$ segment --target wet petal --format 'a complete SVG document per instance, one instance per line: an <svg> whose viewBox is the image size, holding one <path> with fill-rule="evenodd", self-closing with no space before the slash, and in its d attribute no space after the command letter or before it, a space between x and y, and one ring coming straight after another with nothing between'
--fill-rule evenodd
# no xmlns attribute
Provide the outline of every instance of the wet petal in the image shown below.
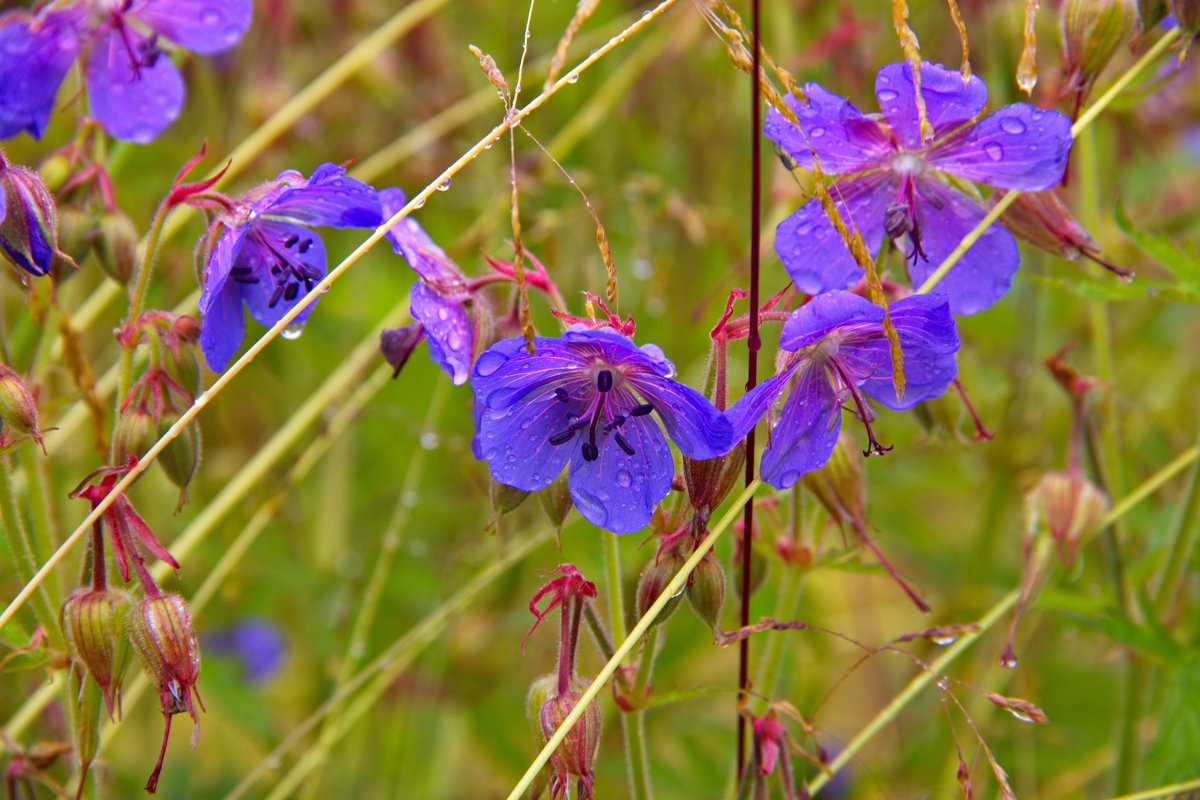
<svg viewBox="0 0 1200 800"><path fill-rule="evenodd" d="M986 103L987 90L983 81L973 74L965 83L959 71L925 61L921 66L921 92L926 105L927 119L934 129L935 139L975 117L982 111ZM893 63L880 68L876 78L875 93L885 117L897 141L903 150L914 151L922 148L919 120L912 69L907 63Z"/></svg>
<svg viewBox="0 0 1200 800"><path fill-rule="evenodd" d="M796 351L815 343L834 328L853 323L880 323L884 317L883 309L862 296L839 290L816 296L791 314L783 326L780 344L783 349Z"/></svg>
<svg viewBox="0 0 1200 800"><path fill-rule="evenodd" d="M671 439L684 454L694 459L709 459L725 455L734 445L731 425L723 413L717 410L700 392L674 380L643 373L629 378L629 382L641 395L645 402L650 403L662 421Z"/></svg>
<svg viewBox="0 0 1200 800"><path fill-rule="evenodd" d="M467 295L465 277L456 264L449 258L441 247L434 243L417 222L410 216L401 220L386 233L386 237L392 242L394 251L404 257L417 274L444 296L465 299ZM403 191L397 188L387 188L378 193L384 220L389 219L401 210L407 202Z"/></svg>
<svg viewBox="0 0 1200 800"><path fill-rule="evenodd" d="M575 348L569 347L560 340L547 337L535 337L535 354L526 351L523 337L513 337L497 343L479 356L472 371L471 384L477 400L490 409L504 411L523 401L529 395L558 387L570 392L587 391L590 378L586 372L590 365Z"/></svg>
<svg viewBox="0 0 1200 800"><path fill-rule="evenodd" d="M1034 191L1051 188L1061 180L1072 142L1070 119L1055 111L1041 109L1025 103L1016 103L1002 108L974 124L957 131L936 144L927 155L927 165L964 178L1007 189Z"/></svg>
<svg viewBox="0 0 1200 800"><path fill-rule="evenodd" d="M576 345L579 350L612 365L631 366L648 370L662 377L673 377L676 372L674 365L656 345L644 345L639 347L629 338L609 328L591 329L580 326L575 326L564 332L563 339Z"/></svg>
<svg viewBox="0 0 1200 800"><path fill-rule="evenodd" d="M200 345L209 369L215 372L221 372L239 348L244 336L245 324L240 293L230 285L207 296L207 302L202 311L202 325L200 339Z"/></svg>
<svg viewBox="0 0 1200 800"><path fill-rule="evenodd" d="M823 467L830 457L836 444L841 428L841 411L822 362L808 358L798 373L798 379L785 403L779 421L771 431L768 445L764 450L760 464L760 473L763 480L779 489L785 489L793 485L803 474Z"/></svg>
<svg viewBox="0 0 1200 800"><path fill-rule="evenodd" d="M37 16L32 23L19 13L10 14L0 21L0 138L8 138L26 129L35 139L43 135L54 107L55 96L81 45L77 29L82 20L82 12L74 10L47 13Z"/></svg>
<svg viewBox="0 0 1200 800"><path fill-rule="evenodd" d="M957 315L970 315L988 309L1007 292L1019 264L1019 255L1016 243L1011 234L999 225L992 225L938 284L934 291L949 297L951 311ZM915 263L909 258L908 269L914 286L919 286L925 281L984 216L984 211L967 197L934 180L928 179L919 182L920 196L915 206L921 235L921 243L928 260L918 256ZM906 252L911 252L911 242L905 241Z"/></svg>
<svg viewBox="0 0 1200 800"><path fill-rule="evenodd" d="M737 442L744 438L749 432L764 416L799 368L803 365L805 358L800 355L790 359L781 372L769 379L760 383L737 401L734 406L726 410L725 415L730 424L732 441Z"/></svg>
<svg viewBox="0 0 1200 800"><path fill-rule="evenodd" d="M808 294L815 295L834 289L843 289L853 285L862 277L863 272L828 218L819 202L814 199L803 205L779 225L776 232L775 249L797 288ZM829 188L844 220L857 226L869 251L876 255L884 237L885 210L893 198L892 177L880 171L838 183Z"/></svg>
<svg viewBox="0 0 1200 800"><path fill-rule="evenodd" d="M205 271L202 293L198 303L201 313L208 313L209 306L216 301L217 296L222 292L230 272L242 249L248 229L245 225L224 229L211 253Z"/></svg>
<svg viewBox="0 0 1200 800"><path fill-rule="evenodd" d="M674 461L662 432L651 416L629 417L620 432L634 453L630 455L609 436L599 447L599 457L594 461L586 461L577 449L571 461L568 484L573 501L583 517L594 525L616 533L628 533L640 530L649 524L655 505L669 494L674 471Z"/></svg>
<svg viewBox="0 0 1200 800"><path fill-rule="evenodd" d="M308 285L284 274L272 275L272 269L284 258L289 259L314 284L323 278L326 272L326 256L322 240L312 231L301 226L273 221L259 220L254 224L235 266L251 270L245 282L237 283L245 303L253 318L266 327L274 326L309 290ZM292 324L302 325L316 306L315 301L295 317ZM300 243L309 243L302 254L298 244L288 248L285 243L293 238ZM298 287L293 290L285 289L282 294L276 294L281 282ZM236 282L236 277L230 276L230 284Z"/></svg>
<svg viewBox="0 0 1200 800"><path fill-rule="evenodd" d="M111 136L141 144L151 143L178 115L183 105L184 85L178 70L168 57L160 53L144 57L150 63L133 66L128 46L140 55L149 48L149 40L126 26L129 46L115 29L106 33L93 45L86 69L86 81L92 113Z"/></svg>
<svg viewBox="0 0 1200 800"><path fill-rule="evenodd" d="M256 208L260 213L313 225L322 225L340 228L355 227L375 227L382 222L379 200L374 189L363 182L345 175L344 167L325 162L315 170L310 178L297 180L296 173L290 170L283 173L277 179L295 183L269 194Z"/></svg>
<svg viewBox="0 0 1200 800"><path fill-rule="evenodd" d="M891 142L876 122L864 116L849 100L831 93L818 84L810 83L804 87L807 103L790 94L785 100L800 121L799 129L774 108L769 109L763 131L779 148L806 169L812 169L814 151L820 160L823 170L830 174L850 173L878 167L894 151Z"/></svg>
<svg viewBox="0 0 1200 800"><path fill-rule="evenodd" d="M251 18L251 0L137 0L126 13L142 22L161 35L188 50L199 53L219 52L236 44L249 26Z"/></svg>
<svg viewBox="0 0 1200 800"><path fill-rule="evenodd" d="M477 422L479 454L487 463L494 479L501 483L526 491L538 490L548 485L559 475L570 458L579 454L578 437L557 445L550 442L551 436L567 429L581 409L581 403L562 403L551 390L547 389L506 410L480 409Z"/></svg>
<svg viewBox="0 0 1200 800"><path fill-rule="evenodd" d="M450 375L455 385L461 385L467 381L471 368L474 343L474 324L471 315L461 302L444 298L422 283L415 283L410 293L410 307L413 318L422 324L429 344L431 358Z"/></svg>

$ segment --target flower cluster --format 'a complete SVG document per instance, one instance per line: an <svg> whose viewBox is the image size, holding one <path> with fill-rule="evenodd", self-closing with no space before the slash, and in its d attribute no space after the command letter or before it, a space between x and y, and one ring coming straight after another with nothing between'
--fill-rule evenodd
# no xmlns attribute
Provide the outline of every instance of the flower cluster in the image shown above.
<svg viewBox="0 0 1200 800"><path fill-rule="evenodd" d="M72 5L49 4L34 12L14 11L0 18L0 138L8 138L25 131L39 139L46 130L59 87L75 59L81 57L90 113L112 137L144 144L153 140L180 114L185 90L179 70L160 47L159 36L196 53L216 53L237 44L251 19L251 0L100 0Z"/></svg>

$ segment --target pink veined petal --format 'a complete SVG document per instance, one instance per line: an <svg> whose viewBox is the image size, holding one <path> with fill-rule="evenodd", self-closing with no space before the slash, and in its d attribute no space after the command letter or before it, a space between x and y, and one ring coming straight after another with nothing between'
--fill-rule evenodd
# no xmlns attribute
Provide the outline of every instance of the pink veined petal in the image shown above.
<svg viewBox="0 0 1200 800"><path fill-rule="evenodd" d="M968 179L1002 188L1024 191L1039 191L1053 187L1061 180L1072 142L1070 119L1055 111L1041 109L1025 103L1016 103L1004 107L975 123L952 133L929 150L925 160L929 166Z"/></svg>
<svg viewBox="0 0 1200 800"><path fill-rule="evenodd" d="M86 80L92 113L111 136L141 144L150 143L177 117L182 107L184 90L182 78L172 61L161 53L149 58L150 65L133 66L133 57L141 58L148 40L126 25L124 38L117 29L111 29L95 43L87 63Z"/></svg>
<svg viewBox="0 0 1200 800"><path fill-rule="evenodd" d="M968 121L981 113L986 103L987 89L982 80L974 75L964 83L960 72L942 65L926 62L921 65L921 92L926 104L927 119L934 129L935 139ZM875 91L879 104L897 142L904 151L918 151L927 143L921 140L919 118L912 70L907 63L896 63L883 66L876 76Z"/></svg>
<svg viewBox="0 0 1200 800"><path fill-rule="evenodd" d="M137 0L125 14L142 22L159 34L188 50L199 53L211 53L227 49L238 42L250 24L252 11L250 0Z"/></svg>

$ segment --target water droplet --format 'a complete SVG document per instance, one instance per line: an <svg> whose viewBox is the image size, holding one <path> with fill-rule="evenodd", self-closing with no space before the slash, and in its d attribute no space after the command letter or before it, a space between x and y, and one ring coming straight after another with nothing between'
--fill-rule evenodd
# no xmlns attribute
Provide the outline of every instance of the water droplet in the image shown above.
<svg viewBox="0 0 1200 800"><path fill-rule="evenodd" d="M805 236L809 235L812 231L812 224L806 223L798 227L796 231L796 235Z"/></svg>
<svg viewBox="0 0 1200 800"><path fill-rule="evenodd" d="M814 127L809 133L810 138L819 138L825 135L826 131L825 127Z"/></svg>
<svg viewBox="0 0 1200 800"><path fill-rule="evenodd" d="M494 146L494 142L489 141L489 142L485 144L483 148L484 150L488 150L492 148Z"/></svg>
<svg viewBox="0 0 1200 800"><path fill-rule="evenodd" d="M479 376L484 377L491 375L505 363L508 359L504 355L491 351L482 354L476 362L475 369Z"/></svg>
<svg viewBox="0 0 1200 800"><path fill-rule="evenodd" d="M221 21L221 14L215 9L210 7L204 9L201 13L200 18L202 23L206 25L214 25Z"/></svg>
<svg viewBox="0 0 1200 800"><path fill-rule="evenodd" d="M617 485L624 488L628 488L632 483L632 475L627 471L623 469L618 471L615 477Z"/></svg>
<svg viewBox="0 0 1200 800"><path fill-rule="evenodd" d="M933 643L942 646L946 646L954 643L958 639L958 635L944 635L942 636L935 636L930 639Z"/></svg>
<svg viewBox="0 0 1200 800"><path fill-rule="evenodd" d="M421 447L426 450L430 451L436 449L440 442L440 438L436 432L428 431L420 435L419 442Z"/></svg>
<svg viewBox="0 0 1200 800"><path fill-rule="evenodd" d="M578 510L585 518L598 527L605 527L608 517L608 510L605 504L596 496L584 490L577 490L572 492L572 497Z"/></svg>
<svg viewBox="0 0 1200 800"><path fill-rule="evenodd" d="M282 765L282 759L278 756L271 756L267 762L268 769L274 771L281 769Z"/></svg>
<svg viewBox="0 0 1200 800"><path fill-rule="evenodd" d="M877 98L881 104L897 99L898 95L896 91L889 89L881 89L877 94Z"/></svg>
<svg viewBox="0 0 1200 800"><path fill-rule="evenodd" d="M280 334L284 339L290 340L294 340L299 338L303 332L304 328L304 323L294 323L284 328Z"/></svg>
<svg viewBox="0 0 1200 800"><path fill-rule="evenodd" d="M496 459L499 454L499 450L493 447L485 451L484 456L485 460L490 462Z"/></svg>
<svg viewBox="0 0 1200 800"><path fill-rule="evenodd" d="M1006 132L1015 135L1025 133L1026 129L1026 125L1019 119L1015 117L1003 117L1000 122L1000 127Z"/></svg>
<svg viewBox="0 0 1200 800"><path fill-rule="evenodd" d="M451 186L451 178L447 178L439 183L438 183L436 187L437 191L447 191Z"/></svg>
<svg viewBox="0 0 1200 800"><path fill-rule="evenodd" d="M939 677L936 682L939 689L943 690L947 690L949 687L948 682L945 678Z"/></svg>
<svg viewBox="0 0 1200 800"><path fill-rule="evenodd" d="M573 73L567 76L567 83L572 84L577 83L579 77L578 73Z"/></svg>
<svg viewBox="0 0 1200 800"><path fill-rule="evenodd" d="M459 331L455 330L448 335L448 343L451 348L456 350L462 347L463 343L463 336Z"/></svg>
<svg viewBox="0 0 1200 800"><path fill-rule="evenodd" d="M423 207L425 203L425 198L419 196L416 198L414 198L413 205L413 209L418 209Z"/></svg>
<svg viewBox="0 0 1200 800"><path fill-rule="evenodd" d="M997 162L1004 158L1004 152L1003 148L999 143L993 142L989 142L984 145L984 150L991 160Z"/></svg>
<svg viewBox="0 0 1200 800"><path fill-rule="evenodd" d="M1010 708L1012 707L1006 709L1010 714L1019 720L1030 723L1034 723L1036 721L1031 716L1015 708Z"/></svg>
<svg viewBox="0 0 1200 800"><path fill-rule="evenodd" d="M1018 665L1018 658L1014 655L1005 655L1000 658L999 662L1000 666L1010 669L1015 669Z"/></svg>
<svg viewBox="0 0 1200 800"><path fill-rule="evenodd" d="M801 473L795 470L791 470L784 473L780 478L780 484L781 488L788 488L797 482L801 478Z"/></svg>

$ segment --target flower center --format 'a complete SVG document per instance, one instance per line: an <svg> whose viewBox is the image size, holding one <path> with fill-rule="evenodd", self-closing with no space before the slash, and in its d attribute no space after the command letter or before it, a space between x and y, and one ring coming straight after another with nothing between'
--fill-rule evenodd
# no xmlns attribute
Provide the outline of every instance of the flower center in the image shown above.
<svg viewBox="0 0 1200 800"><path fill-rule="evenodd" d="M268 236L254 231L255 240L277 260L270 267L270 275L275 287L268 301L268 308L273 308L282 300L290 303L296 299L302 286L306 292L310 291L321 276L312 268L304 264L298 257L306 253L313 244L313 238L301 238L293 233L280 242L274 241ZM254 274L255 269L246 265L232 268L230 275L234 282L244 284L258 284L261 278Z"/></svg>
<svg viewBox="0 0 1200 800"><path fill-rule="evenodd" d="M893 157L891 164L893 172L903 175L920 175L924 173L926 166L922 157L916 154L905 152L901 152Z"/></svg>
<svg viewBox="0 0 1200 800"><path fill-rule="evenodd" d="M616 381L613 370L602 364L594 373L594 390L587 397L577 398L561 386L553 391L559 402L586 401L586 405L566 428L548 437L549 443L556 446L565 444L578 437L582 439L581 452L584 459L589 462L598 460L602 438L610 436L626 455L633 456L637 451L620 432L629 418L647 415L655 409L651 404L635 405L627 409L621 409L619 400L620 395L611 393ZM586 429L586 436L580 435Z"/></svg>

